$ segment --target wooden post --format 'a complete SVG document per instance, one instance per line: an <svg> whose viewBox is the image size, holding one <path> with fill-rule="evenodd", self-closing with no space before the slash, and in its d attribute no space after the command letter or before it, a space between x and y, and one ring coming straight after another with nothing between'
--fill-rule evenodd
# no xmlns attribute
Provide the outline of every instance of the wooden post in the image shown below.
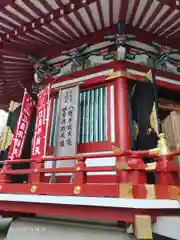
<svg viewBox="0 0 180 240"><path fill-rule="evenodd" d="M116 146L120 148L121 151L126 151L130 150L131 146L130 141L130 128L129 113L128 94L128 90L127 83L128 79L125 77L120 77L115 80L114 93L115 116L115 135L116 137L115 142ZM122 169L124 169L128 166L128 162L135 164L142 164L143 162L141 158L128 159L127 157L122 157L124 158L117 158L116 167L117 165L117 182L123 183L140 184L145 184L146 182L145 172L141 172L137 171L128 172ZM122 65L117 67L116 71L124 71L124 65L123 67Z"/></svg>
<svg viewBox="0 0 180 240"><path fill-rule="evenodd" d="M128 99L127 80L123 77L121 77L115 80L114 95L115 115L115 133L116 137L115 141L118 148L119 146L122 151L130 150L130 133L129 126L128 105ZM118 181L118 182L125 183L128 181L127 178L127 171L118 171L117 175ZM117 161L118 166L123 165L124 167L127 163L127 158L118 158Z"/></svg>
<svg viewBox="0 0 180 240"><path fill-rule="evenodd" d="M142 239L151 240L152 238L152 230L151 217L147 215L136 215L135 218L134 229L134 233L137 239Z"/></svg>

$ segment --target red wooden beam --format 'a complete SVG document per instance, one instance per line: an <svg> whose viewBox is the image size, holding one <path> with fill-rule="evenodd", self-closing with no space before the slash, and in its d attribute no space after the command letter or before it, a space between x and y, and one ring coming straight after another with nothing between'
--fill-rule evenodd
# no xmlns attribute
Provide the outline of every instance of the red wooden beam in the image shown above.
<svg viewBox="0 0 180 240"><path fill-rule="evenodd" d="M104 36L111 34L115 34L117 30L117 24L115 24L111 27L97 32L95 32L88 36L85 36L75 41L73 40L69 41L69 45L62 44L64 45L55 44L50 47L45 49L40 47L37 49L40 50L36 52L39 57L48 56L53 57L57 56L57 48L58 50L58 55L59 57L61 51L66 50L68 50L86 43L91 44L95 44L101 42L99 41L104 41ZM153 41L163 45L171 47L180 50L180 46L179 46L178 42L171 43L171 39L169 39L162 37L156 35L149 32L146 32L136 27L132 27L131 25L127 25L126 28L126 32L129 34L135 35L137 40L143 43L150 44L152 44Z"/></svg>
<svg viewBox="0 0 180 240"><path fill-rule="evenodd" d="M48 31L42 28L41 27L40 32L36 32L36 31L33 32L35 36L36 36L40 39L41 39L47 43L53 44L55 43L59 43L57 42L61 43L59 42L63 40L61 40Z"/></svg>
<svg viewBox="0 0 180 240"><path fill-rule="evenodd" d="M135 0L135 4L134 4L133 8L129 22L130 25L132 25L133 21L135 16L140 3L140 0Z"/></svg>
<svg viewBox="0 0 180 240"><path fill-rule="evenodd" d="M13 79L17 79L18 80L20 78L29 78L30 81L32 76L32 75L29 74L29 75L25 73L20 74L22 73L16 74L4 74L4 76L2 72L0 75L0 78L1 80L8 79L6 80L10 79L8 80Z"/></svg>
<svg viewBox="0 0 180 240"><path fill-rule="evenodd" d="M167 17L171 15L174 10L175 9L170 8L157 20L159 21L157 21L152 25L151 26L149 29L151 32L154 32L161 24Z"/></svg>
<svg viewBox="0 0 180 240"><path fill-rule="evenodd" d="M18 48L18 52L16 48L16 51L14 51L6 49L2 48L4 49L0 49L0 54L8 55L11 56L23 58L27 58L27 55L23 53L20 53Z"/></svg>
<svg viewBox="0 0 180 240"><path fill-rule="evenodd" d="M35 54L37 49L38 49L38 45L32 44L28 44L28 46L27 48L27 44L23 44L13 43L8 42L2 43L1 41L0 46L0 50L3 49L15 52L18 48L19 53L28 54Z"/></svg>
<svg viewBox="0 0 180 240"><path fill-rule="evenodd" d="M33 10L34 11L36 15L41 16L42 16L43 13L42 12L37 6L30 1L29 0L25 0L25 2L26 6Z"/></svg>
<svg viewBox="0 0 180 240"><path fill-rule="evenodd" d="M161 36L168 37L170 34L170 38L172 42L174 39L174 38L178 38L178 36L180 24L179 23L174 26L170 28L170 29L163 33L162 34Z"/></svg>
<svg viewBox="0 0 180 240"><path fill-rule="evenodd" d="M58 29L54 26L52 25L53 24L49 25L49 28L53 30L53 32L57 33L65 42L69 42L67 41L72 40L71 38L58 28ZM57 24L58 25L57 21L53 21ZM64 29L62 27L61 25L61 29Z"/></svg>
<svg viewBox="0 0 180 240"><path fill-rule="evenodd" d="M10 6L12 7L16 10L21 14L27 18L31 21L33 21L33 19L32 15L19 6L16 2L13 2L15 3Z"/></svg>
<svg viewBox="0 0 180 240"><path fill-rule="evenodd" d="M129 1L127 0L125 2L124 0L123 4L121 0L121 5L119 13L119 21L121 22L125 22L127 14Z"/></svg>
<svg viewBox="0 0 180 240"><path fill-rule="evenodd" d="M61 1L63 0L55 0L56 4L61 8L65 7L64 6L63 2Z"/></svg>
<svg viewBox="0 0 180 240"><path fill-rule="evenodd" d="M4 8L5 9L1 10L1 12L10 18L14 21L18 23L19 24L23 24L26 22L24 20L20 18L16 15ZM17 24L12 22L16 27L17 27Z"/></svg>
<svg viewBox="0 0 180 240"><path fill-rule="evenodd" d="M31 65L29 66L24 66L26 67L22 66L24 67L16 66L12 66L11 64L11 66L4 64L3 69L4 67L4 70L8 71L15 70L20 71L24 70L22 71L26 70L29 71L27 70L32 70L32 66Z"/></svg>
<svg viewBox="0 0 180 240"><path fill-rule="evenodd" d="M49 3L44 0L38 0L44 7L47 11L51 12L53 9Z"/></svg>
<svg viewBox="0 0 180 240"><path fill-rule="evenodd" d="M26 86L27 84L27 86L32 84L33 80L33 78L29 78L25 76L22 76L18 77L14 77L14 79L9 79L8 77L6 78L1 78L0 76L0 81L3 81L3 84L0 84L0 88L1 90L5 87L3 86L8 86L10 88L16 87L16 86L20 87L20 86L19 82L23 82Z"/></svg>
<svg viewBox="0 0 180 240"><path fill-rule="evenodd" d="M3 24L7 25L11 28L14 28L15 27L13 23L8 21L9 20L3 19L5 18L0 17L0 22ZM9 30L8 29L8 31L9 31Z"/></svg>
<svg viewBox="0 0 180 240"><path fill-rule="evenodd" d="M69 217L77 219L81 218L96 219L101 220L118 221L133 222L134 218L135 210L131 209L114 208L96 207L78 206L51 204L40 204L12 202L0 202L0 210L7 211L19 212L24 213L32 213L48 215L62 216Z"/></svg>
<svg viewBox="0 0 180 240"><path fill-rule="evenodd" d="M66 26L62 21L62 19L58 19L56 22L56 24L60 26L63 30L64 31L68 34L71 38L76 39L78 38L76 34L75 34L73 30L72 32L72 29Z"/></svg>
<svg viewBox="0 0 180 240"><path fill-rule="evenodd" d="M105 28L104 19L102 11L102 9L100 1L101 0L97 0L97 3L96 1L99 16L101 25L101 29Z"/></svg>
<svg viewBox="0 0 180 240"><path fill-rule="evenodd" d="M0 0L0 9L4 8L6 5L11 5L16 1L14 0Z"/></svg>
<svg viewBox="0 0 180 240"><path fill-rule="evenodd" d="M161 11L163 4L159 3L156 8L154 12L152 14L148 19L144 26L143 25L143 30L146 30L148 27L156 17L159 12Z"/></svg>
<svg viewBox="0 0 180 240"><path fill-rule="evenodd" d="M180 9L180 5L179 5L176 3L180 0L175 1L177 0L159 0L157 1L165 5L168 5L173 8Z"/></svg>
<svg viewBox="0 0 180 240"><path fill-rule="evenodd" d="M84 35L84 32L80 30L82 29L79 29L70 17L66 15L64 18L65 18L65 19L73 28L79 35L80 36Z"/></svg>
<svg viewBox="0 0 180 240"><path fill-rule="evenodd" d="M137 37L137 41L141 41L143 43L152 44L153 41L163 45L168 46L175 49L180 50L180 46L179 46L178 42L172 44L171 41L171 39L165 38L149 32L147 32L136 27L133 27L129 25L126 28L127 32L136 36Z"/></svg>
<svg viewBox="0 0 180 240"><path fill-rule="evenodd" d="M21 74L21 75L25 74L29 75L29 74L33 73L33 69L29 69L25 70L24 69L16 70L7 70L3 68L3 74L6 74L8 78L10 75L14 75L15 76ZM1 73L0 75L1 77Z"/></svg>
<svg viewBox="0 0 180 240"><path fill-rule="evenodd" d="M93 44L98 43L101 41L104 41L104 36L111 34L112 34L116 33L117 29L117 25L113 25L111 28L107 28L103 30L96 32L95 32L90 35L82 37L76 40L73 40L69 41L69 44L65 44L59 45L60 44L55 44L45 50L44 48L39 47L37 54L40 57L47 56L47 55L51 56L57 53L57 49L58 49L58 53L59 55L61 51L66 50L73 49L71 48L77 47L81 45L89 43L89 44Z"/></svg>
<svg viewBox="0 0 180 240"><path fill-rule="evenodd" d="M86 5L85 7L85 11L86 10L91 23L95 31L98 31L96 23L94 18L93 17L92 13L88 5Z"/></svg>
<svg viewBox="0 0 180 240"><path fill-rule="evenodd" d="M15 28L11 33L10 35L5 34L2 39L2 42L8 42L9 40L9 39L13 38L13 39L17 37L17 36L21 36L25 35L26 31L30 33L34 31L34 29L40 29L43 25L47 25L51 23L50 22L60 18L61 17L65 17L69 14L76 11L81 8L93 2L95 2L95 0L86 0L86 4L82 1L78 1L74 4L70 3L64 6L62 10L58 9L51 12L43 16L43 18L39 18L35 20L32 22L24 24L20 27ZM28 1L27 4L33 5L33 6L30 7L35 7L32 3ZM42 16L42 13L39 9L40 13L39 12L40 16Z"/></svg>
<svg viewBox="0 0 180 240"><path fill-rule="evenodd" d="M153 0L148 0L148 1L145 7L144 6L144 10L140 13L140 16L137 22L136 26L139 27L140 27L140 26L142 22L150 7L153 2Z"/></svg>
<svg viewBox="0 0 180 240"><path fill-rule="evenodd" d="M158 35L160 35L162 33L168 28L175 22L178 20L179 20L180 16L179 12L177 12L171 19L170 21L165 24L156 31L154 32Z"/></svg>
<svg viewBox="0 0 180 240"><path fill-rule="evenodd" d="M109 14L110 22L110 26L114 25L113 24L113 0L109 0Z"/></svg>
<svg viewBox="0 0 180 240"><path fill-rule="evenodd" d="M14 56L8 55L2 55L2 59L4 63L7 62L16 63L14 64L19 64L23 65L32 66L32 62L31 64L28 59L26 58L28 57L24 58L19 58Z"/></svg>
<svg viewBox="0 0 180 240"><path fill-rule="evenodd" d="M30 61L24 59L12 58L9 56L7 56L3 55L2 57L3 63L9 65L7 64L11 65L9 64L14 64L14 66L19 65L23 66L21 67L26 66L32 66L33 64L29 62Z"/></svg>
<svg viewBox="0 0 180 240"><path fill-rule="evenodd" d="M13 88L5 87L4 86L4 91L3 91L0 89L0 95L4 96L5 93L4 92L5 90L6 92L6 97L8 93L10 96L10 94L15 95L20 95L18 94L22 92L22 88L21 88L17 86Z"/></svg>
<svg viewBox="0 0 180 240"><path fill-rule="evenodd" d="M74 12L74 13L76 17L80 23L86 34L86 35L91 33L90 32L90 31L88 27L84 21L80 13L78 12L80 11L78 11Z"/></svg>
<svg viewBox="0 0 180 240"><path fill-rule="evenodd" d="M11 30L0 23L0 30L5 32L6 33L10 32ZM2 33L1 34L2 36Z"/></svg>

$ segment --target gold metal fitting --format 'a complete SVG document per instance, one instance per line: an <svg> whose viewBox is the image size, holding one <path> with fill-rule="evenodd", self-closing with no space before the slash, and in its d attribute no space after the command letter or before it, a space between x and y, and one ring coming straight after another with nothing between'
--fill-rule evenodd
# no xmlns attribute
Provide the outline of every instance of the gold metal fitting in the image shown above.
<svg viewBox="0 0 180 240"><path fill-rule="evenodd" d="M116 163L116 169L119 170L128 170L129 168L128 163L123 161L120 161Z"/></svg>
<svg viewBox="0 0 180 240"><path fill-rule="evenodd" d="M82 169L78 166L76 169L76 171L80 171Z"/></svg>
<svg viewBox="0 0 180 240"><path fill-rule="evenodd" d="M75 188L74 186L74 194L78 195L78 193L79 195L81 191L81 187L80 186L76 186Z"/></svg>
<svg viewBox="0 0 180 240"><path fill-rule="evenodd" d="M115 153L121 153L121 149L115 146L112 146L112 151Z"/></svg>
<svg viewBox="0 0 180 240"><path fill-rule="evenodd" d="M36 192L37 188L37 186L33 185L31 188L31 192L34 193Z"/></svg>
<svg viewBox="0 0 180 240"><path fill-rule="evenodd" d="M132 78L132 74L126 71L115 71L110 73L104 74L108 76L107 77L105 80L110 80L120 77Z"/></svg>
<svg viewBox="0 0 180 240"><path fill-rule="evenodd" d="M159 134L158 146L159 150L159 154L162 155L166 155L170 153L170 151L168 147L168 142L165 137L164 133L160 133L162 134Z"/></svg>
<svg viewBox="0 0 180 240"><path fill-rule="evenodd" d="M119 187L119 197L121 198L128 199L132 199L133 198L132 187L133 187L132 184L120 184Z"/></svg>
<svg viewBox="0 0 180 240"><path fill-rule="evenodd" d="M150 152L156 153L160 155L166 155L170 153L169 147L168 146L168 142L166 138L165 137L164 133L160 133L162 134L159 134L159 138L157 146L157 148L151 149Z"/></svg>

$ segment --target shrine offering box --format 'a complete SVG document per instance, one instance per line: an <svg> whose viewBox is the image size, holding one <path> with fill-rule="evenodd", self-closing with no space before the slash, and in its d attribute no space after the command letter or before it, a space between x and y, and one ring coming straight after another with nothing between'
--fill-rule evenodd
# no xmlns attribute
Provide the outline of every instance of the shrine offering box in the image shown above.
<svg viewBox="0 0 180 240"><path fill-rule="evenodd" d="M162 130L165 135L167 140L168 140L168 145L170 149L170 151L175 151L180 149L180 111L172 111L162 122ZM180 156L179 156L174 159L174 160L179 167L180 165Z"/></svg>

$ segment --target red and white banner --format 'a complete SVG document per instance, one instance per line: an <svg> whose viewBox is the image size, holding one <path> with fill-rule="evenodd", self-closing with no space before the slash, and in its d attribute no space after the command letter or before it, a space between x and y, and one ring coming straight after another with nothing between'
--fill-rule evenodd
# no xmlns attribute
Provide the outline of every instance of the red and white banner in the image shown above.
<svg viewBox="0 0 180 240"><path fill-rule="evenodd" d="M40 157L44 155L46 147L45 148L46 143L46 139L47 125L46 126L47 121L46 120L48 116L48 102L50 87L46 88L39 94L37 103L36 116L36 120L34 136L32 144L32 158Z"/></svg>
<svg viewBox="0 0 180 240"><path fill-rule="evenodd" d="M13 136L12 142L8 153L8 158L12 160L21 158L22 153L25 141L27 134L28 129L33 111L33 101L32 97L28 94L26 90L25 89L20 115L17 124L15 132Z"/></svg>

